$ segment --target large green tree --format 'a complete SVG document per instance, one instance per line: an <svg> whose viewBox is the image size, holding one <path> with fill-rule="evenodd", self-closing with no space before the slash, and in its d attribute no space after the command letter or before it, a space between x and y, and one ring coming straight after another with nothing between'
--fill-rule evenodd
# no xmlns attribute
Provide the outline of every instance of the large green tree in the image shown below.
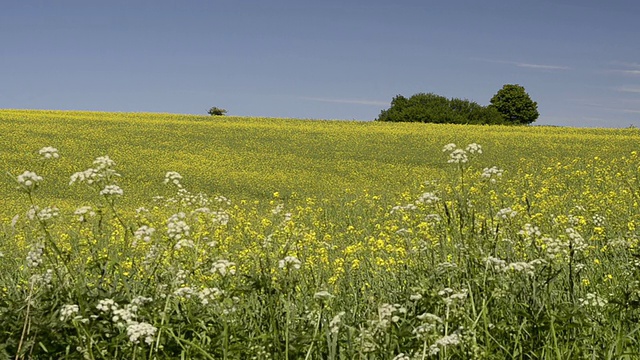
<svg viewBox="0 0 640 360"><path fill-rule="evenodd" d="M491 98L489 107L494 108L502 115L506 123L515 124L529 124L535 121L539 116L537 108L537 103L532 100L523 87L517 84L506 84Z"/></svg>
<svg viewBox="0 0 640 360"><path fill-rule="evenodd" d="M502 115L495 109L482 106L472 101L454 98L450 99L442 96L431 93L418 93L409 98L399 95L393 98L390 109L382 110L376 121L407 122L442 123L471 124L493 124L502 123Z"/></svg>

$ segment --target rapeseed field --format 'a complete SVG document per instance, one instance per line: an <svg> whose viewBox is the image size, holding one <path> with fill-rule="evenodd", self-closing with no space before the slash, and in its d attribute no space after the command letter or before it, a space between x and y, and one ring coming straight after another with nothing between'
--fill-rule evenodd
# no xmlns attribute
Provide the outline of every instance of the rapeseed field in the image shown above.
<svg viewBox="0 0 640 360"><path fill-rule="evenodd" d="M3 205L0 214L0 354L10 358L129 359L192 358L221 359L640 359L640 227L639 130L435 125L119 113L0 110L0 163L6 175L0 186Z"/></svg>

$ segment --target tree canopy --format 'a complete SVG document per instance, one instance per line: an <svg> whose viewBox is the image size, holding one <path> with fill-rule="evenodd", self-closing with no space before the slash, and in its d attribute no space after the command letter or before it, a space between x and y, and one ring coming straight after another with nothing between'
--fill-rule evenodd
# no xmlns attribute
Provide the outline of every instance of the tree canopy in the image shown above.
<svg viewBox="0 0 640 360"><path fill-rule="evenodd" d="M401 95L397 95L392 99L390 108L382 111L376 120L381 121L467 124L530 124L538 118L537 103L531 99L522 86L507 84L493 96L488 106L483 106L470 100L455 98L450 99L433 93L419 93L407 98Z"/></svg>
<svg viewBox="0 0 640 360"><path fill-rule="evenodd" d="M537 103L532 100L523 87L517 84L506 84L491 98L489 107L494 108L500 112L507 123L518 124L529 124L535 121L539 116L537 108Z"/></svg>
<svg viewBox="0 0 640 360"><path fill-rule="evenodd" d="M503 122L501 114L494 108L486 107L480 105L472 101L455 98L449 99L443 96L431 93L418 93L409 98L399 95L393 98L390 109L382 110L376 121L409 122L440 123L473 124L498 124Z"/></svg>

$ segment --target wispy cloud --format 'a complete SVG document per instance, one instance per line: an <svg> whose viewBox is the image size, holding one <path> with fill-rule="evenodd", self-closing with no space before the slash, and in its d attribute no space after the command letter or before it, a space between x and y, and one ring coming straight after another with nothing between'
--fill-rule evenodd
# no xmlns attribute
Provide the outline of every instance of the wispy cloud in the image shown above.
<svg viewBox="0 0 640 360"><path fill-rule="evenodd" d="M508 61L502 60L498 60L478 58L473 58L473 60L482 61L491 63L506 64L518 67L525 68L541 70L570 70L570 67L558 65L538 64L523 62Z"/></svg>
<svg viewBox="0 0 640 360"><path fill-rule="evenodd" d="M610 64L614 66L620 66L630 68L640 68L640 63L636 62L615 61L614 61L611 61Z"/></svg>
<svg viewBox="0 0 640 360"><path fill-rule="evenodd" d="M611 72L617 73L625 75L631 75L635 76L640 75L640 70L635 70L613 69L615 70L611 70Z"/></svg>
<svg viewBox="0 0 640 360"><path fill-rule="evenodd" d="M619 92L632 93L640 93L640 87L620 87L614 89Z"/></svg>
<svg viewBox="0 0 640 360"><path fill-rule="evenodd" d="M622 75L636 76L640 75L640 63L634 62L612 61L608 64L617 68L608 70L609 73L614 73Z"/></svg>
<svg viewBox="0 0 640 360"><path fill-rule="evenodd" d="M337 99L333 98L313 97L300 97L300 99L312 101L326 102L333 103L351 104L358 105L383 106L389 106L390 101L369 100L363 99Z"/></svg>

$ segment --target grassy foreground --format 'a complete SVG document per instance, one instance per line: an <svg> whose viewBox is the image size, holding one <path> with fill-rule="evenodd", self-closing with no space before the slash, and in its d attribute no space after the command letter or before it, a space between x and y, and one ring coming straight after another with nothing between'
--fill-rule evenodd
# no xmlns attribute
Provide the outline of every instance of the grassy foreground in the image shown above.
<svg viewBox="0 0 640 360"><path fill-rule="evenodd" d="M637 130L584 130L559 128L422 125L181 116L177 115L0 110L0 164L9 174L0 185L0 195L4 200L0 231L0 354L10 358L40 358L379 359L601 359L639 359L640 275L639 230L640 162Z"/></svg>

